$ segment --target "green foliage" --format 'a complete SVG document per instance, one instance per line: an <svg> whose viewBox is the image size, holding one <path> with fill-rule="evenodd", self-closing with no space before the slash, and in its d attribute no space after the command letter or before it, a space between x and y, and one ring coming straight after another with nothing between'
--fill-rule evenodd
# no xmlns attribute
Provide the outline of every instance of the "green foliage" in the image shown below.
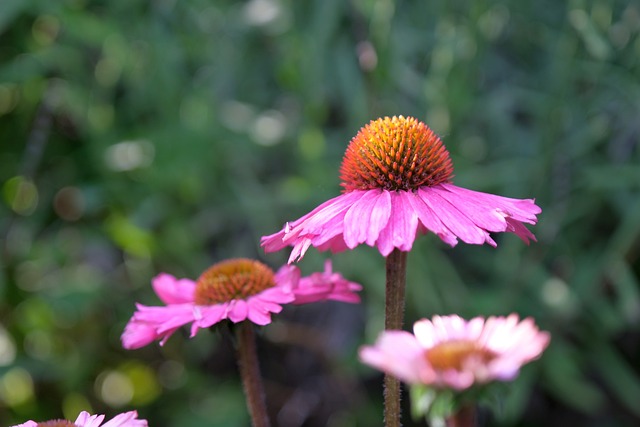
<svg viewBox="0 0 640 427"><path fill-rule="evenodd" d="M503 425L608 425L631 426L640 423L640 321L640 126L640 6L619 0L433 2L252 0L248 1L2 0L0 4L0 236L3 252L0 286L0 425L65 416L87 409L111 415L135 407L154 426L246 426L247 418L230 345L215 335L175 336L164 346L125 352L118 339L137 301L157 305L148 281L160 271L193 278L216 260L238 256L260 258L276 268L289 254L264 255L258 241L340 191L337 171L347 143L362 125L381 115L416 115L441 135L454 160L456 185L517 198L534 197L543 210L534 232L539 241L526 248L514 235L497 236L498 249L461 245L451 250L431 235L419 239L408 258L407 325L419 318L455 312L465 316L516 313L532 317L553 336L548 352L524 371L497 422ZM363 307L286 310L278 327L286 331L304 321L309 331L301 343L266 333L261 340L271 408L285 413L302 400L306 425L367 426L381 422L379 377L354 362L358 345L372 342L382 326L384 267L378 251L362 247L333 257L336 270L365 285ZM305 273L320 268L325 255L311 250L300 266ZM321 368L305 365L298 353L320 356ZM344 340L318 350L317 336ZM298 425L282 414L279 425Z"/></svg>

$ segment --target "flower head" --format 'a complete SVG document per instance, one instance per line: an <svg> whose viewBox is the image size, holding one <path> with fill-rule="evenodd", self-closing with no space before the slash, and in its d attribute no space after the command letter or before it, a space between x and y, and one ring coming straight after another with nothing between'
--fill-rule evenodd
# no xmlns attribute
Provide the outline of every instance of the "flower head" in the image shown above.
<svg viewBox="0 0 640 427"><path fill-rule="evenodd" d="M456 315L444 316L434 316L433 320L422 319L414 324L414 334L404 331L386 331L381 334L375 345L362 347L360 351L360 359L365 363L394 376L407 383L428 385L438 388L467 389L475 383L485 383L496 380L505 381L514 379L518 374L521 366L539 357L550 341L549 333L540 331L530 317L521 321L515 313L507 317L490 317L486 320L479 317L467 321Z"/></svg>
<svg viewBox="0 0 640 427"><path fill-rule="evenodd" d="M331 263L327 261L324 273L315 273L308 277L301 277L300 272L295 266L285 265L276 273L260 262L248 259L230 259L216 264L209 268L195 281L188 279L178 279L164 272L153 279L152 285L156 294L167 305L153 307L137 304L137 310L127 325L122 336L123 346L128 349L140 348L160 338L161 346L177 329L191 322L191 337L195 336L199 329L207 328L225 319L235 323L247 320L259 325L265 325L271 322L271 313L279 313L285 303L300 304L328 300L334 300L357 303L360 299L356 292L362 288L358 283L350 282L331 270Z"/></svg>
<svg viewBox="0 0 640 427"><path fill-rule="evenodd" d="M66 420L53 420L42 422L29 421L12 427L147 427L148 425L147 420L138 419L136 410L120 414L115 417L111 420L103 424L103 421L106 415L91 415L87 412L84 411L80 413L74 423Z"/></svg>
<svg viewBox="0 0 640 427"><path fill-rule="evenodd" d="M413 118L394 116L373 121L359 131L347 148L341 167L343 194L327 201L297 220L286 224L281 231L262 238L261 243L267 252L277 251L287 246L294 246L288 262L300 259L310 246L334 252L351 249L363 243L377 248L386 257L395 247L405 252L410 250L417 235L431 231L451 246L456 246L458 239L470 244L488 244L497 246L489 232L513 232L526 243L536 238L522 223L535 224L541 210L532 199L513 199L466 189L452 185L453 167L448 153L438 136L425 124Z"/></svg>

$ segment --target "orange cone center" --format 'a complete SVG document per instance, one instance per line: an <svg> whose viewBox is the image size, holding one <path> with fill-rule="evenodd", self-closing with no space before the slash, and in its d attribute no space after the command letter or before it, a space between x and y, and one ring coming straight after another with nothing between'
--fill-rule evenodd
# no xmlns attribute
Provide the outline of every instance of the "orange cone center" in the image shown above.
<svg viewBox="0 0 640 427"><path fill-rule="evenodd" d="M453 369L461 372L467 364L472 361L486 364L496 357L495 353L485 348L483 348L477 343L473 341L461 340L456 341L450 341L441 343L428 350L425 356L434 369L442 371Z"/></svg>
<svg viewBox="0 0 640 427"><path fill-rule="evenodd" d="M66 420L51 420L49 421L48 421L37 423L37 427L77 427L76 424Z"/></svg>
<svg viewBox="0 0 640 427"><path fill-rule="evenodd" d="M448 152L437 135L424 123L410 117L395 116L378 119L363 127L351 141L344 156L340 171L340 175L345 192L380 188L388 190L414 190L422 186L431 186L450 181L453 174L453 168Z"/></svg>
<svg viewBox="0 0 640 427"><path fill-rule="evenodd" d="M203 273L196 282L195 301L196 305L209 305L222 303L237 299L245 299L261 292L275 285L274 273L269 267L257 261L248 259L232 259L223 261L212 266Z"/></svg>

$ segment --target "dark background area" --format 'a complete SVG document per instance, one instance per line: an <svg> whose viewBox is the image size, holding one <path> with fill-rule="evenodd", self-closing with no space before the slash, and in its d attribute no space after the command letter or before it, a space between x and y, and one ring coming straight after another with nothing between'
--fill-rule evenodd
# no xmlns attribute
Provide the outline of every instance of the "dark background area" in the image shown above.
<svg viewBox="0 0 640 427"><path fill-rule="evenodd" d="M640 425L640 147L640 6L637 2L596 0L548 1L467 1L313 0L187 1L167 0L1 0L0 5L0 242L2 249L0 284L0 426L64 416L73 419L81 409L111 416L134 408L155 427L240 426L249 425L231 346L224 333L177 334L162 348L154 344L134 352L121 349L119 337L137 301L157 305L149 280L161 271L193 279L216 260L253 256L278 269L289 253L263 254L258 240L339 193L338 169L347 143L367 121L386 115L412 115L428 123L443 139L454 161L456 185L515 198L535 198L543 210L533 230L539 241L527 247L512 234L495 236L499 248L459 245L452 250L431 234L418 239L408 259L407 328L419 318L452 313L467 316L516 313L531 317L553 336L549 349L511 384L501 412L484 413L485 426L631 426ZM272 417L279 426L382 426L381 375L356 361L357 347L374 341L383 325L384 260L375 249L364 246L332 257L335 269L365 286L361 306L332 303L287 308L260 334L260 353ZM305 274L320 270L328 254L311 249L299 266Z"/></svg>

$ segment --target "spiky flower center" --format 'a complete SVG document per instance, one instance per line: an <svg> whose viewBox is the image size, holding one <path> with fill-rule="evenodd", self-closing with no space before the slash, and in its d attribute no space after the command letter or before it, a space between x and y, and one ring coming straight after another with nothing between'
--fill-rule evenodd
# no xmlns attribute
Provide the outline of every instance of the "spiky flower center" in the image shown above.
<svg viewBox="0 0 640 427"><path fill-rule="evenodd" d="M428 350L425 355L430 364L437 370L442 371L453 369L457 371L461 371L470 364L486 364L495 358L496 354L490 350L482 347L476 341L460 340L455 340L441 343Z"/></svg>
<svg viewBox="0 0 640 427"><path fill-rule="evenodd" d="M53 420L37 423L37 427L77 427L76 424L66 420L59 419L57 420Z"/></svg>
<svg viewBox="0 0 640 427"><path fill-rule="evenodd" d="M453 168L448 152L437 135L424 123L410 117L395 116L377 119L364 126L351 141L345 153L340 171L340 175L345 192L380 188L388 190L414 190L422 186L433 186L450 180L453 174Z"/></svg>
<svg viewBox="0 0 640 427"><path fill-rule="evenodd" d="M195 300L196 305L210 305L228 302L235 299L244 299L257 294L267 289L275 286L274 272L268 267L258 261L247 259L231 259L223 261L212 266L200 275L196 283Z"/></svg>

